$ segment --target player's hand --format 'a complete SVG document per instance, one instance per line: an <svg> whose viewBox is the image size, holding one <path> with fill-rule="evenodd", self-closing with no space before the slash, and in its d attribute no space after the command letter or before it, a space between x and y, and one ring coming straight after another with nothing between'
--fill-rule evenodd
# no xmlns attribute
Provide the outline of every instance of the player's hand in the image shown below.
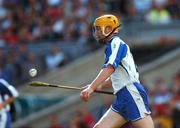
<svg viewBox="0 0 180 128"><path fill-rule="evenodd" d="M0 110L4 108L4 106L2 102L0 105Z"/></svg>
<svg viewBox="0 0 180 128"><path fill-rule="evenodd" d="M88 100L90 96L94 91L91 87L92 86L88 85L84 87L83 88L83 89L80 94L80 98L84 101L88 101Z"/></svg>

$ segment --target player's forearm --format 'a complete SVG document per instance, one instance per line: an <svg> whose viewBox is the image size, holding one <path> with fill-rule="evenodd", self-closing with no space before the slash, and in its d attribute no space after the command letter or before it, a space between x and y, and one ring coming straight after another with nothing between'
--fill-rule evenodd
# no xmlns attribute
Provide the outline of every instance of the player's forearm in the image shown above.
<svg viewBox="0 0 180 128"><path fill-rule="evenodd" d="M9 98L3 102L3 106L5 107L7 105L12 103L15 99L14 97L11 97Z"/></svg>
<svg viewBox="0 0 180 128"><path fill-rule="evenodd" d="M108 88L112 87L112 80L111 82L110 78L109 78L103 82L99 87L98 85L98 89L101 89Z"/></svg>
<svg viewBox="0 0 180 128"><path fill-rule="evenodd" d="M114 68L110 65L108 65L107 68L102 69L98 75L95 79L91 84L91 87L94 91L100 84L104 84L103 83L106 79L110 77L110 75L114 72Z"/></svg>

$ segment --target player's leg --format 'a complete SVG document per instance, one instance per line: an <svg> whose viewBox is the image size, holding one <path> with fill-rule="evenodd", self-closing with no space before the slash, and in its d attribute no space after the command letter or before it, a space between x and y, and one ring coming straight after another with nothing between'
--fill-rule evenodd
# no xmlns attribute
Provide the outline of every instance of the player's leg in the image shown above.
<svg viewBox="0 0 180 128"><path fill-rule="evenodd" d="M119 114L110 109L102 116L102 117L96 124L94 127L95 128L118 128L122 126L122 125L126 123L126 120Z"/></svg>
<svg viewBox="0 0 180 128"><path fill-rule="evenodd" d="M132 126L135 128L154 128L154 125L152 119L150 115L147 115L146 117L136 121L132 122Z"/></svg>

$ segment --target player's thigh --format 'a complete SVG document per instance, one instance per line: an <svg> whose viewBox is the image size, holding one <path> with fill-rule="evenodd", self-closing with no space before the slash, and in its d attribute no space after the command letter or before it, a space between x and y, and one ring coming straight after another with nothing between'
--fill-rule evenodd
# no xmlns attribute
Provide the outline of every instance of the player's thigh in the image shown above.
<svg viewBox="0 0 180 128"><path fill-rule="evenodd" d="M150 115L147 115L147 116L137 121L132 122L132 126L135 128L154 128L153 120L152 119Z"/></svg>
<svg viewBox="0 0 180 128"><path fill-rule="evenodd" d="M96 124L94 127L95 128L118 128L127 122L126 121L120 114L119 114L115 112L110 109L102 116L102 117Z"/></svg>

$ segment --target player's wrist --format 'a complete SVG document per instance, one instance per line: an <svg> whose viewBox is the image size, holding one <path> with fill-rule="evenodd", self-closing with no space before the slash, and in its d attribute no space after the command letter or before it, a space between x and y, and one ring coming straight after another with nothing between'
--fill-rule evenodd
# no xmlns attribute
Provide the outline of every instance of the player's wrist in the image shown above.
<svg viewBox="0 0 180 128"><path fill-rule="evenodd" d="M92 84L88 87L94 92L96 90L96 86Z"/></svg>
<svg viewBox="0 0 180 128"><path fill-rule="evenodd" d="M102 85L98 85L97 89L99 89L99 90L103 89L103 85L101 84Z"/></svg>

